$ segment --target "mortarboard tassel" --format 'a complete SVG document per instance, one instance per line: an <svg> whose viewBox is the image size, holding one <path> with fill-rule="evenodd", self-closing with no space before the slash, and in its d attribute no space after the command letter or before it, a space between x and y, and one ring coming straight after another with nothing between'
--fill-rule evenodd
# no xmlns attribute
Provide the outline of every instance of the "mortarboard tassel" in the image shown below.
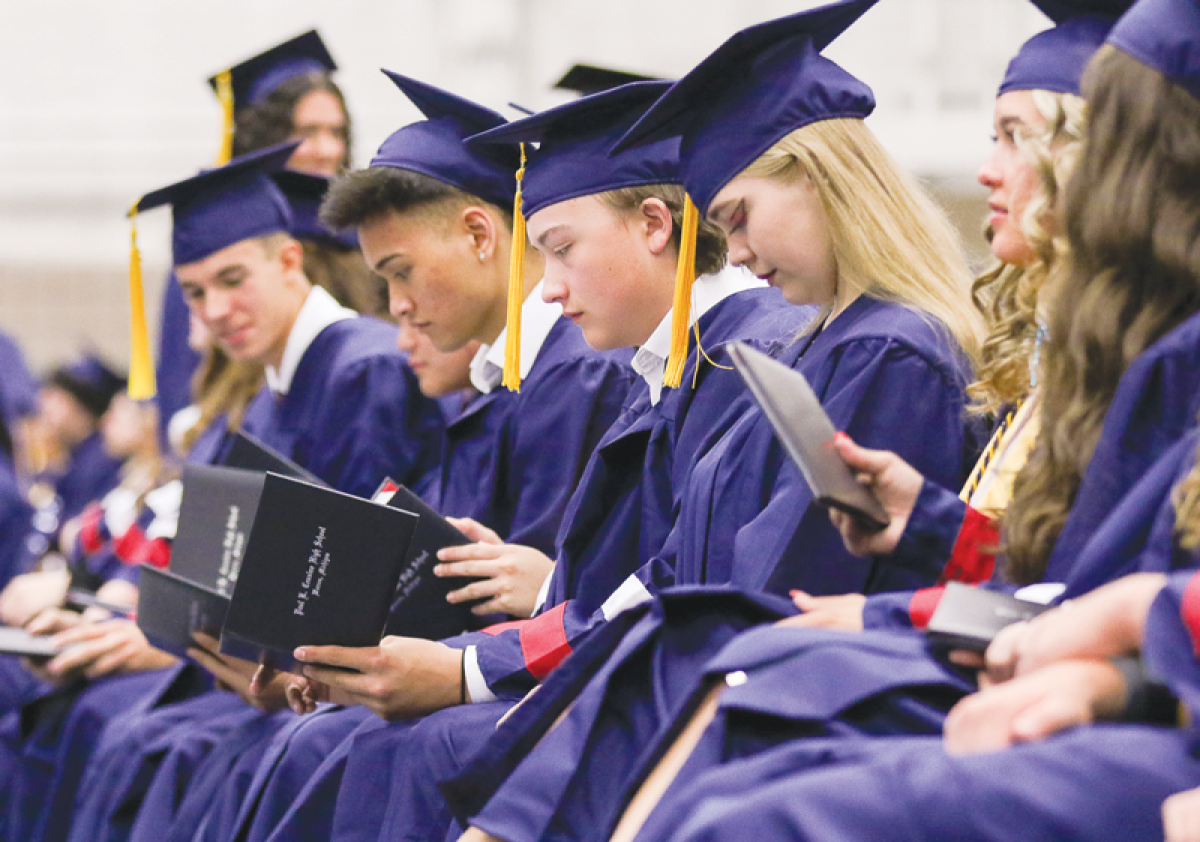
<svg viewBox="0 0 1200 842"><path fill-rule="evenodd" d="M679 387L687 355L692 291L695 275L695 262L698 219L698 211L690 196L686 194L681 236L681 240L674 294L670 351L663 379L664 387L675 388Z"/></svg>
<svg viewBox="0 0 1200 842"><path fill-rule="evenodd" d="M526 162L525 145L520 143L521 164L516 174L516 189L513 214L513 233L510 266L505 356L502 385L512 391L519 392L521 379L520 372L520 342L521 314L524 301L524 287L523 283L526 236L526 226L522 208L523 204L522 188Z"/></svg>
<svg viewBox="0 0 1200 842"><path fill-rule="evenodd" d="M146 323L140 254L137 243L137 218L138 208L136 203L129 213L131 224L131 246L129 272L129 282L131 317L131 357L127 391L130 398L137 400L148 400L156 395L155 373Z"/></svg>
<svg viewBox="0 0 1200 842"><path fill-rule="evenodd" d="M216 75L216 95L222 109L223 117L223 132L216 165L221 167L231 159L235 126L234 112L235 108L232 81L232 74L229 69Z"/></svg>

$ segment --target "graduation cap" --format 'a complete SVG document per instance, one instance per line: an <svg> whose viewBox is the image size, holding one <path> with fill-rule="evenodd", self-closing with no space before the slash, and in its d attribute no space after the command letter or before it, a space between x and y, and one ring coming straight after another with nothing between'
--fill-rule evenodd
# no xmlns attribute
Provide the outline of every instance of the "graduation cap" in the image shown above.
<svg viewBox="0 0 1200 842"><path fill-rule="evenodd" d="M674 135L681 136L680 152L683 183L701 213L706 213L713 198L729 181L785 135L808 124L834 118L865 118L875 107L874 97L868 86L819 53L878 0L844 0L753 26L736 33L682 78L639 120L614 148L614 152Z"/></svg>
<svg viewBox="0 0 1200 842"><path fill-rule="evenodd" d="M333 72L337 66L316 30L311 30L271 48L211 77L208 81L222 105L225 119L225 131L222 152L217 163L227 162L231 154L235 112L245 107L260 102L283 83L292 78L312 72Z"/></svg>
<svg viewBox="0 0 1200 842"><path fill-rule="evenodd" d="M660 77L649 76L577 62L553 85L554 89L570 91L586 96L636 82L662 81Z"/></svg>
<svg viewBox="0 0 1200 842"><path fill-rule="evenodd" d="M1109 35L1108 42L1145 65L1161 73L1170 80L1186 89L1194 97L1200 100L1200 4L1195 0L1138 0L1116 24Z"/></svg>
<svg viewBox="0 0 1200 842"><path fill-rule="evenodd" d="M1080 95L1080 82L1085 67L1105 40L1117 17L1128 8L1132 0L1034 0L1034 4L1058 25L1029 38L1010 62L998 91L998 95L1017 90L1047 90L1053 92Z"/></svg>
<svg viewBox="0 0 1200 842"><path fill-rule="evenodd" d="M523 218L549 206L571 199L617 189L652 184L679 183L677 138L669 138L608 156L611 147L671 85L667 82L637 82L584 97L473 136L465 142L470 150L492 145L538 143L538 148L528 153L521 186L521 229L519 242L514 224L514 252L524 247ZM505 364L506 380L519 380L519 341L512 340L520 325L511 321L508 326ZM509 313L519 309L521 290L521 264L514 262L510 285ZM676 320L683 318L685 354L690 298L689 282L681 305L677 298ZM680 264L689 263L694 267L694 247L688 259L681 247Z"/></svg>
<svg viewBox="0 0 1200 842"><path fill-rule="evenodd" d="M113 398L126 384L125 378L108 366L96 354L87 353L71 363L54 369L47 379L47 384L62 389L70 394L94 416L99 417L106 412Z"/></svg>
<svg viewBox="0 0 1200 842"><path fill-rule="evenodd" d="M355 249L359 246L354 232L335 233L320 223L319 218L320 205L331 184L331 179L318 175L284 169L273 173L271 177L282 192L289 206L292 219L291 233L296 239L330 244L346 249Z"/></svg>
<svg viewBox="0 0 1200 842"><path fill-rule="evenodd" d="M140 261L137 245L136 216L141 212L168 205L173 207L172 251L174 265L193 263L243 240L291 230L292 216L286 199L267 173L282 169L300 142L290 141L241 156L226 164L148 193L135 203L129 214L133 223L130 268L132 339L129 396L140 401L155 395L154 371L146 325Z"/></svg>
<svg viewBox="0 0 1200 842"><path fill-rule="evenodd" d="M384 70L386 74L425 115L426 119L400 128L385 140L370 163L370 167L387 166L416 171L504 208L513 203L515 186L513 175L519 164L519 155L516 149L500 146L468 151L461 142L466 138L505 123L506 119L495 111L433 86L395 72Z"/></svg>

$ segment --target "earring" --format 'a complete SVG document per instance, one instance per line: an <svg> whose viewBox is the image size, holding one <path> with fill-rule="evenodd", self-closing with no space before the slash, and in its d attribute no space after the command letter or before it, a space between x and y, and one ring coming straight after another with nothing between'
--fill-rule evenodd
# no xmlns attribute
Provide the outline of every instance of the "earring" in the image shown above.
<svg viewBox="0 0 1200 842"><path fill-rule="evenodd" d="M486 258L486 254L484 251L480 251L479 254L479 259L483 262Z"/></svg>

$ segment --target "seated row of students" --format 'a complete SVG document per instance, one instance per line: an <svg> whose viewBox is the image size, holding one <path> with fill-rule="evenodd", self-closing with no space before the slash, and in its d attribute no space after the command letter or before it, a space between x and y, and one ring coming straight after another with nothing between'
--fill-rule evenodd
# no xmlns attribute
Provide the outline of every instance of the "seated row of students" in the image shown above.
<svg viewBox="0 0 1200 842"><path fill-rule="evenodd" d="M618 337L636 345L627 308L608 309L608 297L589 298L594 284L603 279L620 242L634 258L621 274L633 276L644 256L678 252L677 229L686 223L689 202L669 193L636 199L635 207L614 208L608 194L644 184L646 166L664 163L657 145L633 148L610 159L600 156L639 117L652 133L665 123L664 137L684 135L678 151L680 178L700 209L727 231L732 258L776 282L789 302L823 305L816 322L795 344L786 341L806 314L793 313L790 326L776 312L742 328L760 338L784 337L771 350L810 376L838 424L864 443L896 451L932 480L920 489L926 514L942 509L942 520L913 520L907 536L922 538L933 552L889 556L865 565L846 553L825 514L809 504L808 492L782 454L759 413L734 391L730 377L698 353L691 358L700 386L689 390L689 380L656 401L649 383L641 396L635 388L624 410L633 425L652 410L631 411L640 399L651 407L661 405L661 433L672 446L665 454L653 446L658 417L629 461L618 461L632 445L627 441L607 453L604 443L592 456L564 520L549 591L551 608L517 629L494 629L499 633L469 635L444 644L388 638L376 649L361 652L305 647L300 659L361 668L365 675L349 676L311 666L288 687L294 704L308 711L316 698L329 696L343 702L357 702L381 714L379 719L323 708L320 717L290 720L271 745L244 764L233 736L260 722L252 717L239 722L244 730L211 735L209 744L199 751L180 725L167 752L179 785L193 780L183 801L167 805L168 815L152 819L140 815L134 831L159 832L174 818L173 832L184 838L199 827L200 839L226 836L300 838L305 834L374 838L384 826L430 837L445 834L450 817L433 784L458 770L488 734L512 700L561 661L581 638L588 644L550 679L550 684L501 727L495 740L484 746L484 759L499 752L506 763L518 763L533 736L588 684L564 723L580 723L554 731L475 818L477 825L509 839L546 833L606 833L615 826L631 784L651 771L658 754L639 761L637 749L648 744L664 750L675 736L675 711L681 704L686 716L709 690L696 676L704 652L714 652L737 629L781 613L768 597L732 602L726 611L689 610L687 595L667 595L650 616L639 621L640 611L628 612L608 626L617 610L667 584L734 584L752 591L783 591L798 583L817 596L852 589L862 592L934 581L941 572L950 545L945 536L963 522L963 510L923 490L961 480L969 436L962 423L967 374L950 337L970 351L978 341L978 317L969 309L961 265L953 263L954 245L935 232L946 230L925 199L898 174L865 133L860 120L872 107L869 90L816 52L873 3L849 2L758 28L749 40L758 52L767 41L773 48L762 58L738 56L738 41L721 50L642 116L654 97L634 89L598 97L492 132L491 141L541 138L543 145L525 167L529 223L535 246L546 253L547 294L555 297L552 280L559 279L564 310L579 321L587 339L603 346ZM1191 395L1186 386L1187 337L1130 367L1131 360L1186 316L1179 307L1156 309L1157 301L1122 314L1131 324L1149 323L1131 348L1128 339L1117 348L1110 332L1107 346L1119 361L1110 368L1108 385L1064 413L1076 427L1081 413L1092 420L1094 454L1077 457L1065 497L1055 497L1061 513L1076 503L1062 536L1090 534L1118 502L1133 481L1191 421ZM353 207L370 206L362 194L345 203L341 222L357 227L372 265L387 277L405 316L437 342L438 328L447 327L432 295L423 299L417 293L466 276L474 258L487 263L488 248L503 248L503 239L486 240L488 212L499 208L473 193L447 217L426 206L445 196L436 185L424 185L431 198L395 207L392 195L371 187L382 208L355 218ZM419 83L396 79L431 118L389 138L373 167L337 186L329 201L329 215L338 222L338 201L385 170L416 174L464 191L445 171L436 169L447 152L465 156L466 165L453 171L473 175L478 165L497 162L475 142L463 151L463 136L494 127L498 121L489 115L480 126L479 109ZM826 669L851 672L860 661L869 667L877 652L855 656L854 647L887 649L889 682L875 693L934 683L941 693L897 701L888 728L937 728L946 703L969 687L963 679L930 662L919 642L860 642L809 631L811 642L802 652L833 653ZM1041 419L1043 429L1062 423L1049 409L1072 392L1067 385L1081 373L1056 369L1069 355L1061 326L1051 320L1051 334L1042 351L1047 374ZM1000 326L1028 358L1036 333L1037 307L1014 291L1013 283L1008 304L997 296L996 312L1010 305L1018 312L1017 323ZM1098 544L1087 586L1115 575L1130 558L1129 538L1121 545ZM529 556L488 536L479 546L448 554L460 557L459 563ZM1172 402L1149 420L1125 411L1145 395L1147 385L1164 389ZM763 103L756 86L781 87L790 87L782 109L746 119L742 111ZM262 703L280 696L261 679L251 684L247 669L231 667L246 696ZM114 746L145 745L146 720L142 732L110 726L104 737L112 759ZM450 275L444 254L427 249L433 234L457 234L456 274ZM1015 200L996 217L998 245L1019 243L1020 231L1010 222ZM1085 471L1089 455L1095 464L1103 457L1120 466L1123 485ZM1054 307L1064 300L1095 302L1094 290L1076 290L1066 280ZM1107 540L1143 522L1135 517L1106 521ZM867 470L879 456L842 447L848 458ZM185 769L187 752L199 754L219 738L219 746L191 771ZM384 727L382 718L410 718L443 708L452 708L414 723ZM117 805L137 802L124 790L110 800L106 821L118 818ZM975 581L986 575L986 563L949 568ZM666 312L657 324L648 316L641 343L653 345L653 331L666 325ZM852 733L868 732L879 723L852 718L843 728ZM657 546L645 547L641 541L647 527L661 524ZM745 734L747 746L762 746L762 730L752 723ZM588 554L610 541L627 549L620 555ZM1084 287L1097 275L1077 267L1069 279ZM652 516L620 517L626 503L633 503ZM629 707L640 695L646 716L629 720ZM644 309L652 312L649 294L663 288L637 287ZM796 656L784 657L780 675L796 675ZM580 532L572 545L571 530L590 523L604 523L606 528ZM751 129L732 138L718 128L724 123ZM537 775L545 762L575 774ZM1158 292L1173 306L1180 298L1178 286ZM725 96L712 98L714 75L729 88ZM669 795L686 799L691 773ZM646 680L609 682L610 676L644 674ZM1029 215L1045 225L1054 219L1039 207ZM651 815L651 835L664 834L651 809L638 808ZM911 225L911 207L922 208L923 226ZM533 285L518 274L516 300ZM673 313L686 333L689 316L676 306ZM896 470L880 471L875 483L883 488ZM645 658L647 640L661 648L648 662ZM784 146L775 163L762 148ZM623 637L631 620L649 625ZM703 349L719 362L718 340ZM619 442L623 433L620 421L607 438ZM688 99L702 89L707 109ZM1115 285L1093 307L1109 306ZM997 485L1004 480L994 469L983 478ZM1033 127L1039 122L1027 112L1015 116ZM750 74L729 74L729 66L751 67ZM600 744L626 750L598 753L591 749ZM909 663L923 676L919 681L905 675ZM854 228L864 214L872 223L864 231ZM1033 263L1029 255L1011 255L1013 263ZM1094 351L1097 337L1075 339ZM1010 446L1009 473L1021 450ZM591 152L587 167L571 155ZM612 122L597 133L597 114ZM871 248L870 238L877 235L887 248ZM656 781L670 776L671 768L651 775ZM621 576L644 567L624 586ZM513 226L520 235L523 218L518 211ZM643 180L632 184L625 164ZM1032 86L1013 90L1042 89L1036 80L1023 80ZM606 646L617 649L616 657L605 660ZM457 703L497 700L464 708ZM622 290L608 282L614 301ZM202 780L214 787L200 797ZM1062 321L1078 316L1077 303ZM1180 379L1164 383L1163 370ZM1055 251L1037 256L1048 264ZM229 773L240 768L250 781ZM513 171L516 156L509 154L507 165ZM1026 487L1018 484L1015 506ZM1011 382L997 394L1011 395ZM538 187L539 166L547 179ZM780 629L779 634L793 636L796 630ZM1062 492L1057 488L1047 490L1047 498ZM555 426L555 436L571 432ZM209 663L217 671L230 664ZM675 810L658 812L661 821ZM1119 392L1116 379L1127 374ZM585 821L578 810L593 811ZM1128 506L1144 502L1135 495ZM866 247L850 233L867 239ZM691 772L703 771L698 760ZM618 487L623 493L602 495Z"/></svg>

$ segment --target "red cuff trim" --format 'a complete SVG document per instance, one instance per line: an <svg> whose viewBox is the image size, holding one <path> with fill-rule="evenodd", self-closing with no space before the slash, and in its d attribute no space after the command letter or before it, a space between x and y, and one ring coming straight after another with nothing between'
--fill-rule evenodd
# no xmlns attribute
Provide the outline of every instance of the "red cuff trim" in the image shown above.
<svg viewBox="0 0 1200 842"><path fill-rule="evenodd" d="M518 620L508 621L497 623L480 630L481 633L492 635L498 635L506 631L514 629L519 629L531 621L527 619L520 619Z"/></svg>
<svg viewBox="0 0 1200 842"><path fill-rule="evenodd" d="M137 564L135 557L141 545L147 541L145 534L141 528L135 524L128 529L122 536L114 541L113 550L118 559L125 564Z"/></svg>
<svg viewBox="0 0 1200 842"><path fill-rule="evenodd" d="M146 539L136 550L130 560L130 564L144 563L159 569L164 569L168 567L170 558L170 545L166 540L160 538L156 539Z"/></svg>
<svg viewBox="0 0 1200 842"><path fill-rule="evenodd" d="M1183 621L1193 642L1194 651L1200 655L1200 572L1190 578L1183 592L1181 602L1181 613Z"/></svg>
<svg viewBox="0 0 1200 842"><path fill-rule="evenodd" d="M571 648L567 640L564 622L566 603L562 603L554 608L530 620L521 627L519 637L526 669L539 681L543 679L571 653Z"/></svg>
<svg viewBox="0 0 1200 842"><path fill-rule="evenodd" d="M968 507L950 558L944 568L939 582L957 581L969 584L976 584L991 579L1000 538L998 523L975 509Z"/></svg>
<svg viewBox="0 0 1200 842"><path fill-rule="evenodd" d="M936 609L944 592L944 587L933 587L915 591L910 600L909 607L909 616L914 628L922 629L926 627L932 615Z"/></svg>
<svg viewBox="0 0 1200 842"><path fill-rule="evenodd" d="M89 507L81 516L81 523L78 533L78 539L82 553L92 555L98 552L103 548L105 540L101 532L101 528L103 520L103 510L99 505Z"/></svg>

